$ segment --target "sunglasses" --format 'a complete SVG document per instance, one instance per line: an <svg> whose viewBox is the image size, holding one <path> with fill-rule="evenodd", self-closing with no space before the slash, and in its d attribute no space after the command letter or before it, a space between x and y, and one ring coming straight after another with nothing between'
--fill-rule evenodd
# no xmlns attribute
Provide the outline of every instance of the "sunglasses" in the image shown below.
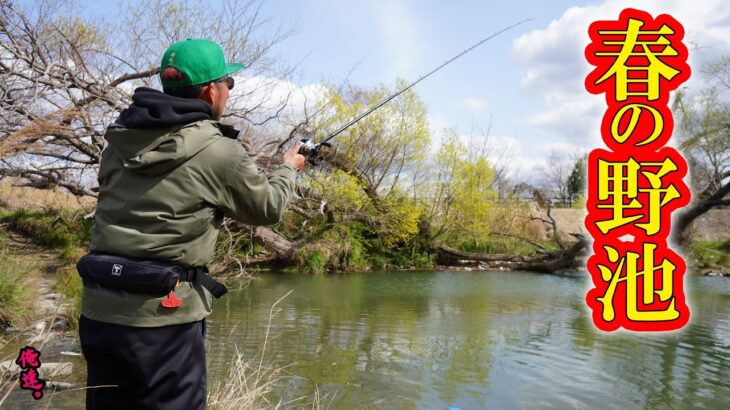
<svg viewBox="0 0 730 410"><path fill-rule="evenodd" d="M214 81L215 82L225 82L227 86L228 89L231 90L234 88L235 83L234 78L229 76L226 76Z"/></svg>

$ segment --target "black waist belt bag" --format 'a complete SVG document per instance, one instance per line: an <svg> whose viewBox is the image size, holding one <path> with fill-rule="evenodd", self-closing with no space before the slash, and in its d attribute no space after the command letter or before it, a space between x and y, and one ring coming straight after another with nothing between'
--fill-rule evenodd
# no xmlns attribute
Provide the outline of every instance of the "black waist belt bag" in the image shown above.
<svg viewBox="0 0 730 410"><path fill-rule="evenodd" d="M82 257L77 263L77 270L84 281L94 282L107 287L133 292L164 296L174 289L178 281L197 282L210 291L214 297L219 298L227 292L227 288L221 283L212 278L205 267L185 268L168 262L134 258L123 256L92 252Z"/></svg>

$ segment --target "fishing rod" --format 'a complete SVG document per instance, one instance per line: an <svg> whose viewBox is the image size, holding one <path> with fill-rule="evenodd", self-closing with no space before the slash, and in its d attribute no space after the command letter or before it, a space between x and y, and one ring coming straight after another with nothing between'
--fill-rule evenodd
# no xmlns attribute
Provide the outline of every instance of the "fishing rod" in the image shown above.
<svg viewBox="0 0 730 410"><path fill-rule="evenodd" d="M373 112L411 88L426 78L445 67L447 65L486 42L503 33L534 19L528 18L504 28L496 32L485 38L446 61L429 72L420 76L420 77L405 87L388 96L352 120L345 124L318 143L314 143L311 139L307 138L300 139L303 144L300 148L299 153L307 157L310 163L316 165L315 160L319 154L321 147L332 147L329 141Z"/></svg>

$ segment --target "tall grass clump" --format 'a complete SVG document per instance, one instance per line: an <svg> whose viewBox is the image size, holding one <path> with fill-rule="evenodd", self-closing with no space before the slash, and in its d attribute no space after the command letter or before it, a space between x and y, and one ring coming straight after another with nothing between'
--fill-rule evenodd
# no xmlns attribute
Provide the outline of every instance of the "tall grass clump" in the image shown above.
<svg viewBox="0 0 730 410"><path fill-rule="evenodd" d="M321 409L327 398L320 397L318 388L311 400L311 405L304 403L308 401L306 397L301 397L286 401L277 398L289 376L284 375L285 367L280 367L268 360L267 349L270 338L271 322L278 312L277 305L293 292L289 291L272 305L270 312L264 340L261 350L256 355L246 358L236 345L233 357L228 362L228 372L216 383L209 390L207 401L207 408L214 410L236 410L294 408L304 408Z"/></svg>
<svg viewBox="0 0 730 410"><path fill-rule="evenodd" d="M24 320L32 309L32 302L34 298L32 294L33 289L32 278L34 270L32 265L9 252L3 244L0 244L0 326L18 326L23 324Z"/></svg>
<svg viewBox="0 0 730 410"><path fill-rule="evenodd" d="M81 309L81 296L83 289L83 283L74 266L68 266L60 269L54 285L57 290L62 293L64 298L67 302L65 306L65 312L64 316L68 319L70 328L76 332L78 329L78 325Z"/></svg>
<svg viewBox="0 0 730 410"><path fill-rule="evenodd" d="M247 359L235 346L235 353L233 358L230 362L228 374L224 376L223 381L215 384L209 393L207 402L209 409L218 410L250 409L269 408L278 408L281 403L275 405L271 400L271 396L282 383L282 369L268 364L264 364L271 326L272 319L278 311L276 306L293 292L289 291L272 305L270 312L263 345L258 355L258 364L255 356Z"/></svg>
<svg viewBox="0 0 730 410"><path fill-rule="evenodd" d="M261 364L255 357L247 358L236 348L228 368L228 373L223 377L223 381L216 383L208 394L208 408L212 410L228 410L273 408L278 407L272 400L272 396L282 384L283 378L282 369L274 366Z"/></svg>

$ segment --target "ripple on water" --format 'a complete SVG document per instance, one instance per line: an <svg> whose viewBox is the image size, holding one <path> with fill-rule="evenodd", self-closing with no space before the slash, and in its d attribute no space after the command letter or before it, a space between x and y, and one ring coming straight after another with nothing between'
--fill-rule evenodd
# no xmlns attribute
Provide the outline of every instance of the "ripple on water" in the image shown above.
<svg viewBox="0 0 730 410"><path fill-rule="evenodd" d="M241 330L226 341L245 341L246 350L254 354L260 347L272 303L293 288L295 292L280 305L282 315L273 318L271 333L280 335L267 347L284 363L298 363L288 370L301 378L300 393L308 394L315 384L330 392L339 391L333 408L351 408L386 398L385 407L443 408L449 406L465 408L637 408L688 407L723 408L730 391L730 299L722 293L730 293L729 282L700 283L692 288L693 321L684 331L662 335L608 334L595 330L585 306L586 278L565 278L525 273L444 272L353 275L333 278L280 277L253 287L242 298L248 301L237 306L232 300L230 316L213 331L221 335L234 320L242 321Z"/></svg>

